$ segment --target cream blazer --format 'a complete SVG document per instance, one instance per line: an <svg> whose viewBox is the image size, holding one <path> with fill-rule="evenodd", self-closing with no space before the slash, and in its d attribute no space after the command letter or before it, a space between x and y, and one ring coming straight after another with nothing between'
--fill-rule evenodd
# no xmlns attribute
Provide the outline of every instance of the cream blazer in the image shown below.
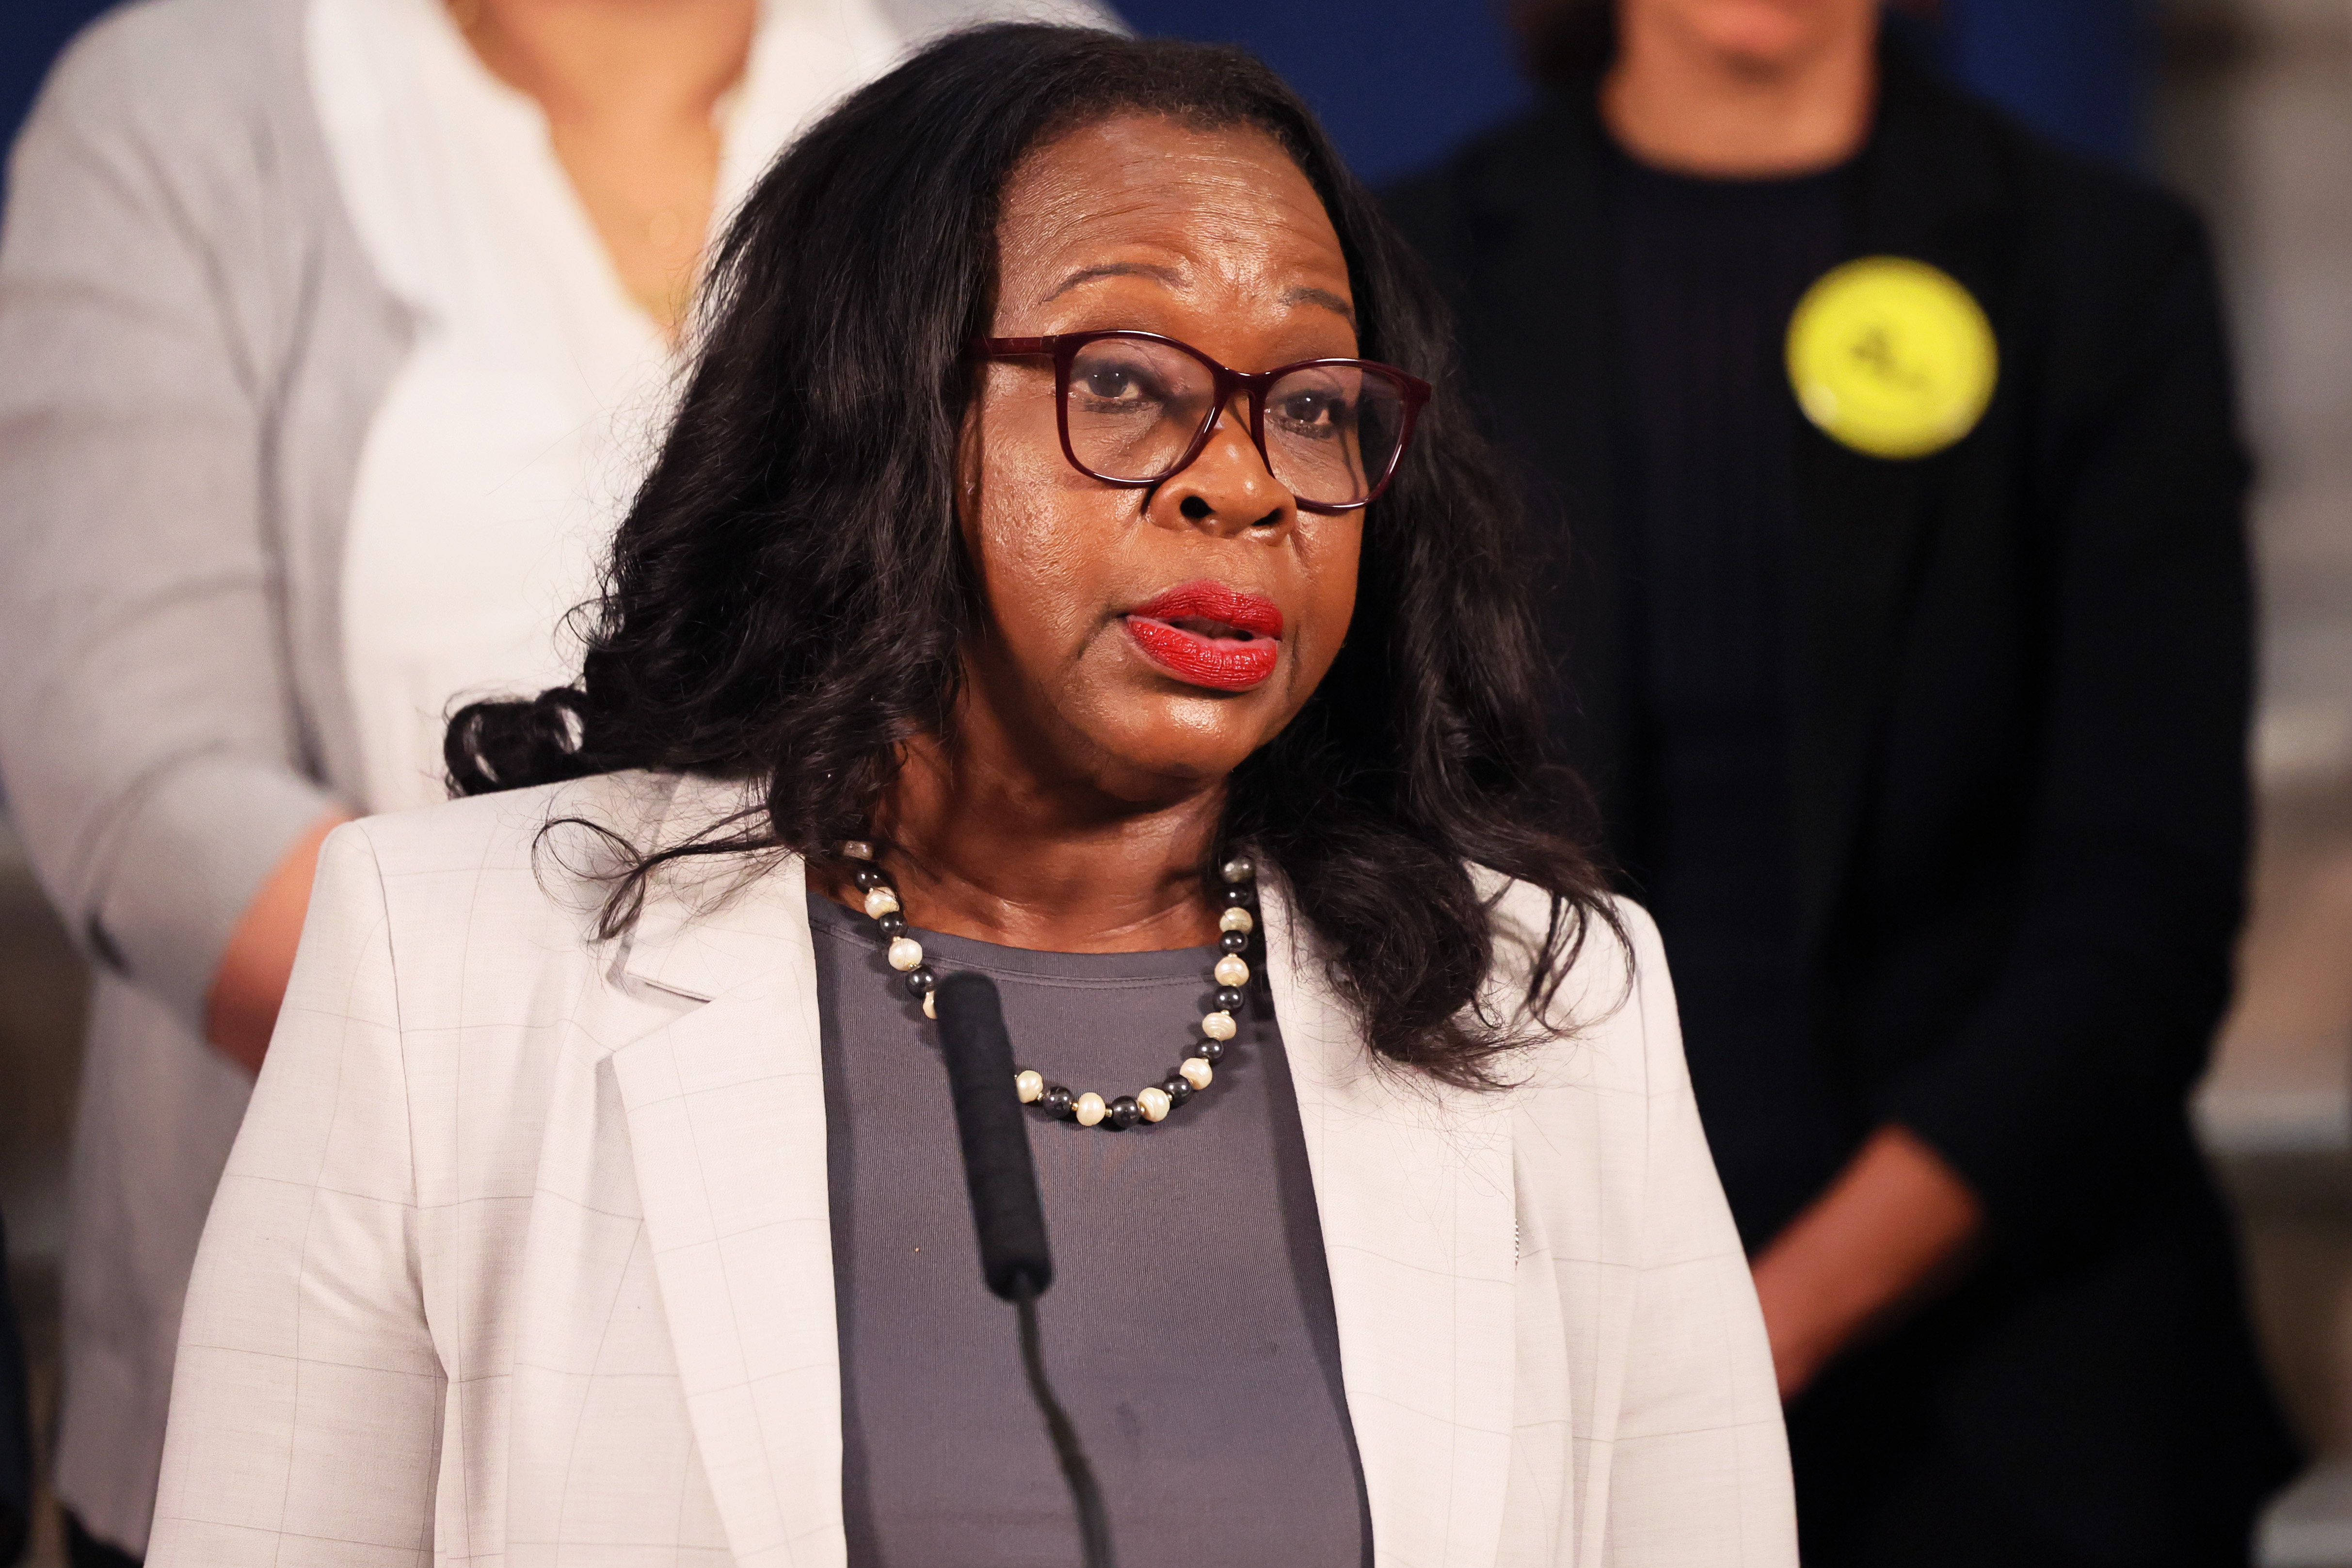
<svg viewBox="0 0 2352 1568"><path fill-rule="evenodd" d="M797 858L660 879L629 936L593 941L595 842L551 817L602 820L642 845L688 834L741 802L735 787L637 773L477 799L347 825L329 838L289 995L203 1237L182 1330L150 1568L488 1563L536 1568L840 1568L844 1562L837 1343L813 948ZM1272 878L1262 889L1268 980L1297 1087L1380 1568L1795 1564L1786 1443L1756 1298L1692 1101L1665 965L1647 916L1623 904L1632 953L1596 931L1561 997L1580 1026L1531 1049L1517 1089L1459 1093L1376 1066ZM1518 885L1497 890L1518 946L1542 929L1546 900Z"/></svg>

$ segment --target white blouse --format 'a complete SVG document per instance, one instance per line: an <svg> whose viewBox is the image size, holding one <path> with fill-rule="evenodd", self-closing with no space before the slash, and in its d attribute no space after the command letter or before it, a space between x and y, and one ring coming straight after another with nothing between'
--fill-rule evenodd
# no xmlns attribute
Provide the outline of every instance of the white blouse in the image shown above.
<svg viewBox="0 0 2352 1568"><path fill-rule="evenodd" d="M363 752L366 809L381 813L442 799L441 739L447 712L474 696L535 691L575 678L581 645L565 615L593 595L602 551L660 439L679 367L663 334L626 292L553 150L539 104L495 78L478 60L438 0L311 0L307 46L311 87L344 202L373 265L418 323L414 348L376 412L358 467L342 573L343 659ZM722 108L722 158L714 212L723 223L782 145L837 97L886 68L908 41L872 0L765 0L744 80Z"/></svg>

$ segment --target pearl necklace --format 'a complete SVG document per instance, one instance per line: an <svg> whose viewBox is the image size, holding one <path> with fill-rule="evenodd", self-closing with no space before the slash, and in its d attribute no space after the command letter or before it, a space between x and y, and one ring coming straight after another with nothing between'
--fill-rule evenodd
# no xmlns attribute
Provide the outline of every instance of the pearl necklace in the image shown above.
<svg viewBox="0 0 2352 1568"><path fill-rule="evenodd" d="M1200 1022L1203 1037L1164 1080L1109 1100L1092 1090L1076 1093L1016 1064L1015 1085L1021 1101L1087 1127L1129 1128L1139 1121L1157 1122L1212 1083L1225 1044L1238 1033L1234 1014L1244 1004L1251 971L1244 957L1255 929L1255 865L1247 856L1234 856L1219 868L1224 884L1218 957L1212 973L1217 986L1212 1006ZM843 857L858 863L852 879L887 945L886 959L900 973L928 1018L936 1019L935 993L940 978L927 963L921 944L910 935L899 899L877 863L872 843L852 840L840 846Z"/></svg>

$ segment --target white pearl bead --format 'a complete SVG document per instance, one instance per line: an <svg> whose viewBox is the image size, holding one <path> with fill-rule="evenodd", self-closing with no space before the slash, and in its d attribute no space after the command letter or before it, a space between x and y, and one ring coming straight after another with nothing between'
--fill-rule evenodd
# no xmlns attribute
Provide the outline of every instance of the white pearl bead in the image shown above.
<svg viewBox="0 0 2352 1568"><path fill-rule="evenodd" d="M1019 1099L1024 1104L1035 1102L1041 1096L1045 1087L1042 1075L1034 1069L1023 1069L1016 1072L1015 1084Z"/></svg>
<svg viewBox="0 0 2352 1568"><path fill-rule="evenodd" d="M1200 1057L1187 1058L1180 1066L1178 1071L1196 1090L1204 1089L1213 1081L1213 1070L1209 1062Z"/></svg>
<svg viewBox="0 0 2352 1568"><path fill-rule="evenodd" d="M1254 879L1255 869L1253 861L1247 856L1238 856L1223 863L1221 870L1223 879L1230 884L1240 884L1248 882Z"/></svg>
<svg viewBox="0 0 2352 1568"><path fill-rule="evenodd" d="M1237 1031L1236 1023L1230 1014L1223 1011L1216 1011L1205 1015L1202 1022L1202 1033L1209 1038L1219 1041L1226 1041L1234 1038Z"/></svg>
<svg viewBox="0 0 2352 1568"><path fill-rule="evenodd" d="M1148 1087L1139 1090L1136 1096L1137 1102L1146 1120L1154 1123L1162 1121L1170 1110L1171 1102L1166 1091L1159 1087Z"/></svg>
<svg viewBox="0 0 2352 1568"><path fill-rule="evenodd" d="M866 841L852 840L844 842L841 847L841 852L845 858L867 862L874 861L875 854L872 844Z"/></svg>
<svg viewBox="0 0 2352 1568"><path fill-rule="evenodd" d="M1074 1106L1074 1118L1083 1126L1093 1127L1101 1121L1107 1113L1107 1103L1097 1092L1087 1091L1079 1096Z"/></svg>
<svg viewBox="0 0 2352 1568"><path fill-rule="evenodd" d="M884 914L899 910L901 907L894 890L887 887L877 887L865 894L864 908L868 917L877 919Z"/></svg>
<svg viewBox="0 0 2352 1568"><path fill-rule="evenodd" d="M1220 919L1220 930L1223 932L1239 932L1247 934L1255 929L1255 918L1248 909L1237 906L1225 909Z"/></svg>
<svg viewBox="0 0 2352 1568"><path fill-rule="evenodd" d="M1213 970L1213 975L1220 985L1236 987L1245 985L1250 978L1250 972L1246 963L1237 956L1229 954L1220 958Z"/></svg>
<svg viewBox="0 0 2352 1568"><path fill-rule="evenodd" d="M922 998L922 1011L927 1018L936 1021L937 1016L935 1008L936 992L927 992Z"/></svg>
<svg viewBox="0 0 2352 1568"><path fill-rule="evenodd" d="M887 951L887 961L893 968L903 973L912 971L923 963L923 950L920 943L912 938L901 936L892 941Z"/></svg>

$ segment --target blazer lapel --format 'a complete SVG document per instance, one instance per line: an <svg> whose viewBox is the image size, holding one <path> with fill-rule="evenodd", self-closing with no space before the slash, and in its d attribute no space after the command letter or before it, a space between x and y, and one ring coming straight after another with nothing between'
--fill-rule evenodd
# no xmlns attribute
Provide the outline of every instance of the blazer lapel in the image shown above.
<svg viewBox="0 0 2352 1568"><path fill-rule="evenodd" d="M2006 374L1979 427L1952 448L1922 459L1887 460L1860 455L1798 420L1801 531L1790 574L1789 762L1801 942L1814 951L1829 927L1868 806L1873 758L1894 696L1916 587L1939 526L1955 512L1998 507L1995 456L2004 444L1995 433L2016 416ZM2015 342L1997 215L2001 191L1991 154L1940 108L1944 89L1892 43L1880 53L1884 80L1880 121L1855 175L1852 255L1904 255L1930 262L1959 279L1986 308L2006 355Z"/></svg>
<svg viewBox="0 0 2352 1568"><path fill-rule="evenodd" d="M1454 1092L1372 1062L1353 1017L1331 991L1310 943L1294 926L1282 886L1269 876L1262 887L1268 979L1296 1087L1333 1292L1346 1394L1366 1480L1377 1568L1491 1565L1500 1539L1513 1426L1515 1218L1508 1095Z"/></svg>
<svg viewBox="0 0 2352 1568"><path fill-rule="evenodd" d="M1615 826L1624 790L1623 620L1616 584L1622 573L1615 526L1614 468L1619 348L1608 303L1614 294L1600 216L1604 206L1601 132L1588 92L1558 94L1526 134L1479 168L1464 216L1475 258L1462 305L1470 380L1487 394L1482 412L1508 448L1529 457L1533 471L1523 476L1536 531L1543 548L1541 602L1546 644L1559 668L1551 717L1561 743L1601 796L1604 815Z"/></svg>
<svg viewBox="0 0 2352 1568"><path fill-rule="evenodd" d="M708 1001L613 1055L655 1264L696 1439L738 1563L836 1568L846 1561L841 1513L840 1389L814 963L801 861L786 857L721 900L725 883L663 878L651 891L624 965L629 979ZM1513 1431L1515 1220L1508 1095L1453 1092L1371 1062L1359 1029L1294 926L1277 878L1263 887L1268 978L1292 1069L1329 1268L1349 1411L1366 1478L1378 1568L1465 1568L1491 1563L1500 1537ZM663 834L671 842L688 815L724 816L725 791L688 781Z"/></svg>
<svg viewBox="0 0 2352 1568"><path fill-rule="evenodd" d="M613 1056L660 1289L697 1442L736 1562L750 1568L786 1564L835 1568L846 1561L841 1507L840 1392L815 976L802 861L786 856L735 888L698 873L663 877L650 892L625 964L629 978L708 1002ZM661 841L674 842L693 813L713 821L742 797L729 787L687 781Z"/></svg>

